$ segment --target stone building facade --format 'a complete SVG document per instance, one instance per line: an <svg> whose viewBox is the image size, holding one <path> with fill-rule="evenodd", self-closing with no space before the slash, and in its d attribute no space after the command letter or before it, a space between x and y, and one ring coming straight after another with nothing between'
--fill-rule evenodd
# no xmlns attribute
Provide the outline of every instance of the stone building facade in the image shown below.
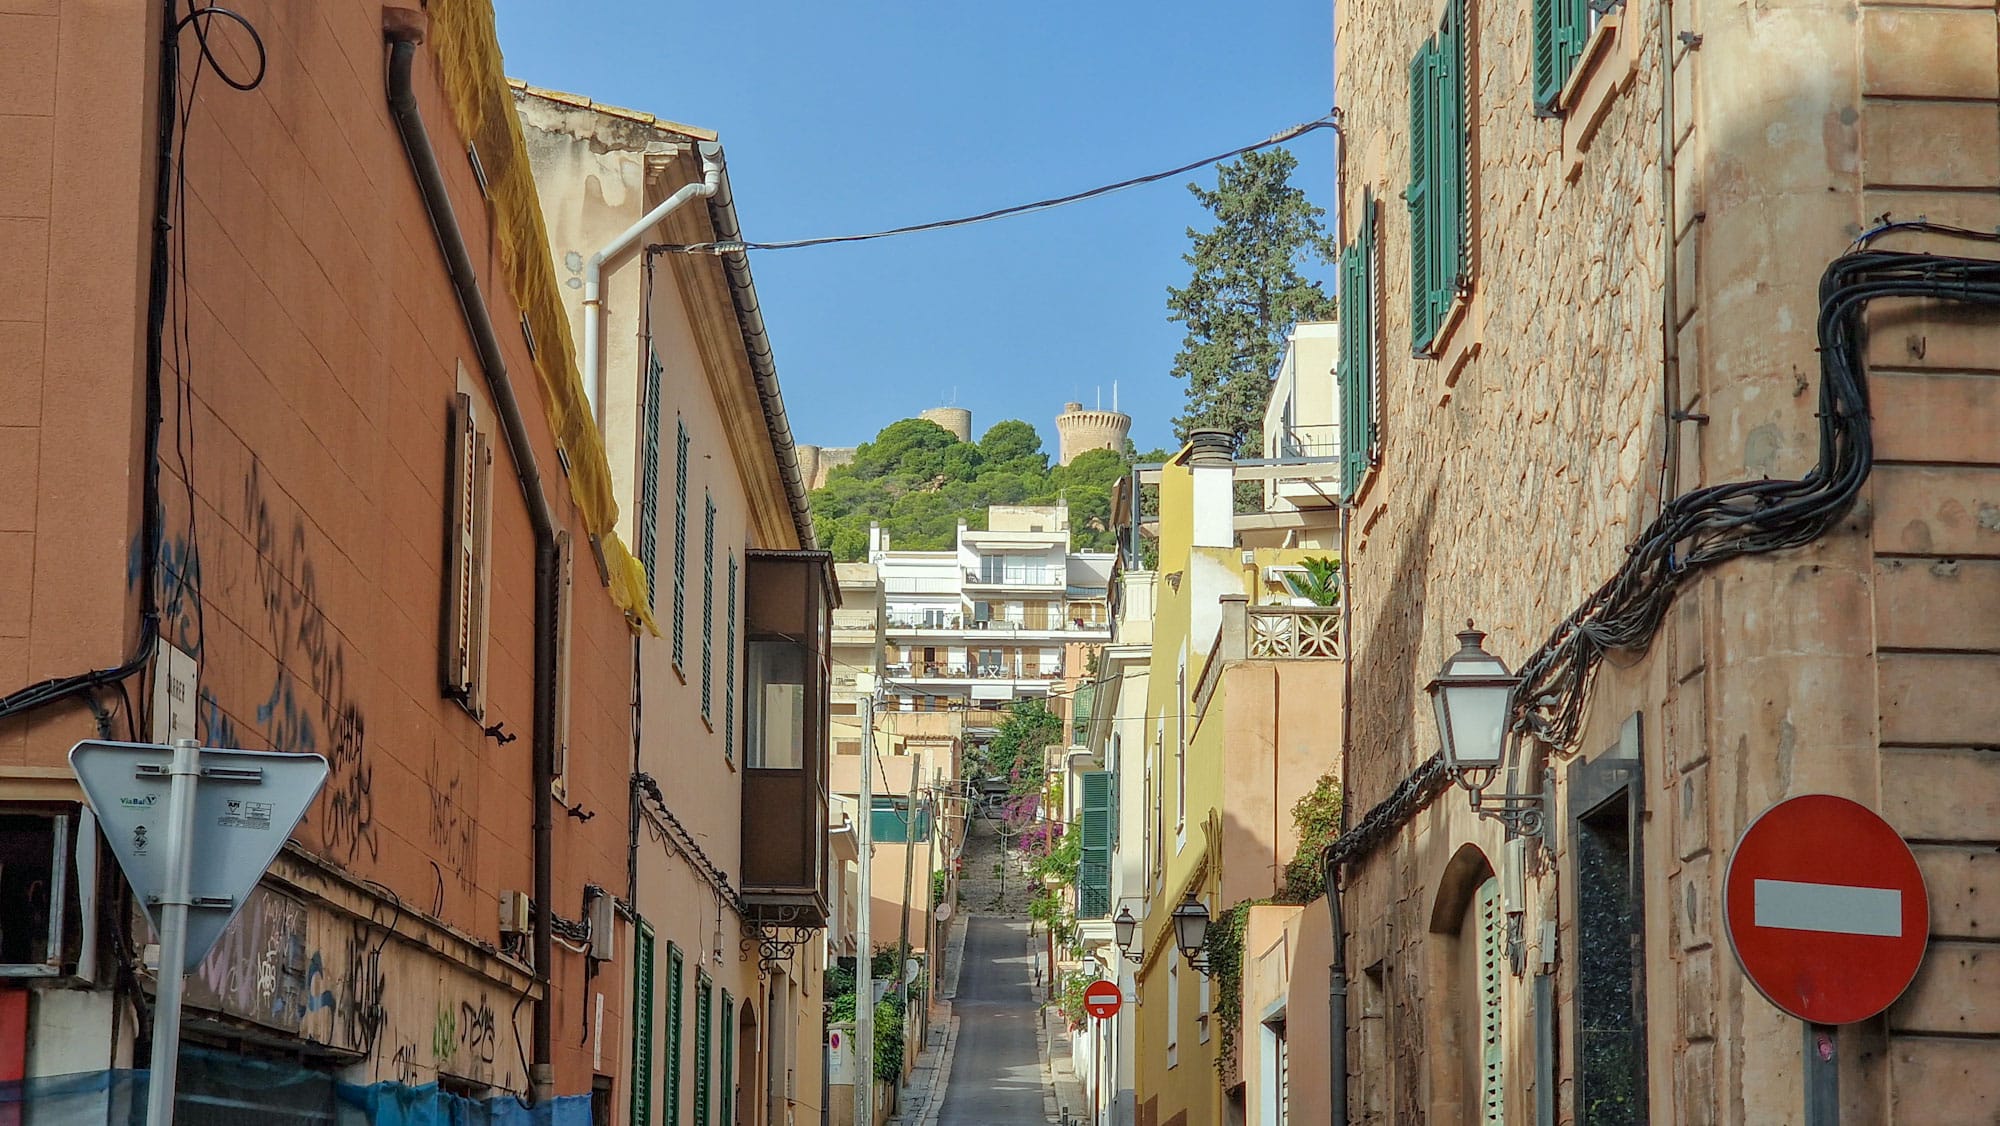
<svg viewBox="0 0 2000 1126"><path fill-rule="evenodd" d="M1645 6L1398 0L1335 10L1342 126L1343 329L1358 324L1341 386L1365 389L1371 444L1349 494L1347 817L1357 841L1345 864L1349 1122L1772 1122L1801 1120L1802 1026L1767 1002L1737 967L1720 922L1722 874L1746 825L1779 799L1812 791L1844 794L1878 811L1910 841L1931 884L1930 955L1900 1003L1833 1037L1845 1121L1984 1122L1996 1112L1991 900L2000 889L2000 767L1987 752L2000 725L1983 687L2000 668L1987 629L2000 600L1987 580L1996 477L2000 334L1991 305L1879 299L1866 309L1870 412L1835 405L1873 437L1873 468L1840 519L1794 546L1704 563L1676 547L1671 600L1650 640L1593 665L1575 731L1522 740L1518 763L1492 789L1543 793L1544 834L1515 838L1423 769L1439 742L1425 692L1469 618L1511 667L1548 655L1545 639L1630 560L1664 505L1705 485L1804 478L1822 459L1823 384L1840 346L1820 340L1822 272L1862 237L1875 249L1994 257L1992 242L1880 225L1883 216L1994 231L2000 212L1994 8L1837 3L1749 8L1696 0ZM1300 1080L1327 1049L1325 913L1310 907L1298 918L1291 987L1291 1116L1325 1121L1327 1085ZM1430 196L1457 191L1452 162L1463 161L1463 205L1439 227ZM1464 247L1438 270L1438 240Z"/></svg>

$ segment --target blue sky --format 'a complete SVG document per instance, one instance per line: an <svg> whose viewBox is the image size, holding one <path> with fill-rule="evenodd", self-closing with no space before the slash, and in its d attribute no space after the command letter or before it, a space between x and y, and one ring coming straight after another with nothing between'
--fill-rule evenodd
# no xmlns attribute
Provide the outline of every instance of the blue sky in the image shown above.
<svg viewBox="0 0 2000 1126"><path fill-rule="evenodd" d="M979 212L1145 174L1234 148L1323 114L1331 104L1331 0L1270 0L1228 5L1177 0L1029 0L985 5L757 0L670 4L640 0L497 0L500 40L511 76L720 132L746 238L776 240L864 231ZM1214 181L1207 171L1052 211L968 228L837 246L755 253L751 259L795 433L801 442L850 446L922 408L953 403L973 410L975 431L1016 416L1037 425L1053 453L1053 418L1066 399L1110 406L1114 380L1141 450L1169 443L1184 389L1169 373L1182 329L1166 319L1165 287L1185 282L1186 227L1208 225L1184 180ZM1332 203L1332 134L1321 130L1294 143L1298 183L1320 207Z"/></svg>

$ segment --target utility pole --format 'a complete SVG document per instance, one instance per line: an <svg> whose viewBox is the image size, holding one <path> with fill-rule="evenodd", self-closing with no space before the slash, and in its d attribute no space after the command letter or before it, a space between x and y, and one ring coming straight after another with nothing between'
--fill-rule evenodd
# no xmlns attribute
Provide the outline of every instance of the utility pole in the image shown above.
<svg viewBox="0 0 2000 1126"><path fill-rule="evenodd" d="M871 919L872 909L872 775L875 768L875 694L862 701L864 733L858 803L857 841L860 859L857 883L858 908L856 926L857 964L855 974L856 1000L855 1028L856 1058L854 1082L855 1122L873 1124L873 1070L875 1029L873 996Z"/></svg>
<svg viewBox="0 0 2000 1126"><path fill-rule="evenodd" d="M915 757L911 756L910 780L907 799L904 841L905 854L904 875L900 914L897 991L908 1001L908 976L906 966L910 950L910 926L909 911L912 894L915 843L914 836L922 822L918 801L919 764Z"/></svg>

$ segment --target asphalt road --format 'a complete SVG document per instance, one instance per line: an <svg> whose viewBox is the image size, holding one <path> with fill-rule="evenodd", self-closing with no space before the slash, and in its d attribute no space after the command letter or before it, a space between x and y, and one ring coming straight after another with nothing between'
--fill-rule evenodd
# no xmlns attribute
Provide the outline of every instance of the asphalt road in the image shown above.
<svg viewBox="0 0 2000 1126"><path fill-rule="evenodd" d="M1004 1126L1045 1123L1044 1084L1036 1043L1037 1013L1030 986L1030 961L1025 922L989 915L970 915L954 1011L960 1023L950 1076L938 1126Z"/></svg>

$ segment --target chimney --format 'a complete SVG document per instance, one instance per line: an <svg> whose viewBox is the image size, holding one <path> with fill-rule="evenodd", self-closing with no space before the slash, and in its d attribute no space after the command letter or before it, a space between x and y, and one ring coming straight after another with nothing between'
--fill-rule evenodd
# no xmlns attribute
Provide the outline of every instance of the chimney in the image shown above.
<svg viewBox="0 0 2000 1126"><path fill-rule="evenodd" d="M1189 433L1189 466L1192 478L1192 544L1196 547L1234 548L1234 458L1237 440L1232 431L1218 429L1197 429Z"/></svg>

